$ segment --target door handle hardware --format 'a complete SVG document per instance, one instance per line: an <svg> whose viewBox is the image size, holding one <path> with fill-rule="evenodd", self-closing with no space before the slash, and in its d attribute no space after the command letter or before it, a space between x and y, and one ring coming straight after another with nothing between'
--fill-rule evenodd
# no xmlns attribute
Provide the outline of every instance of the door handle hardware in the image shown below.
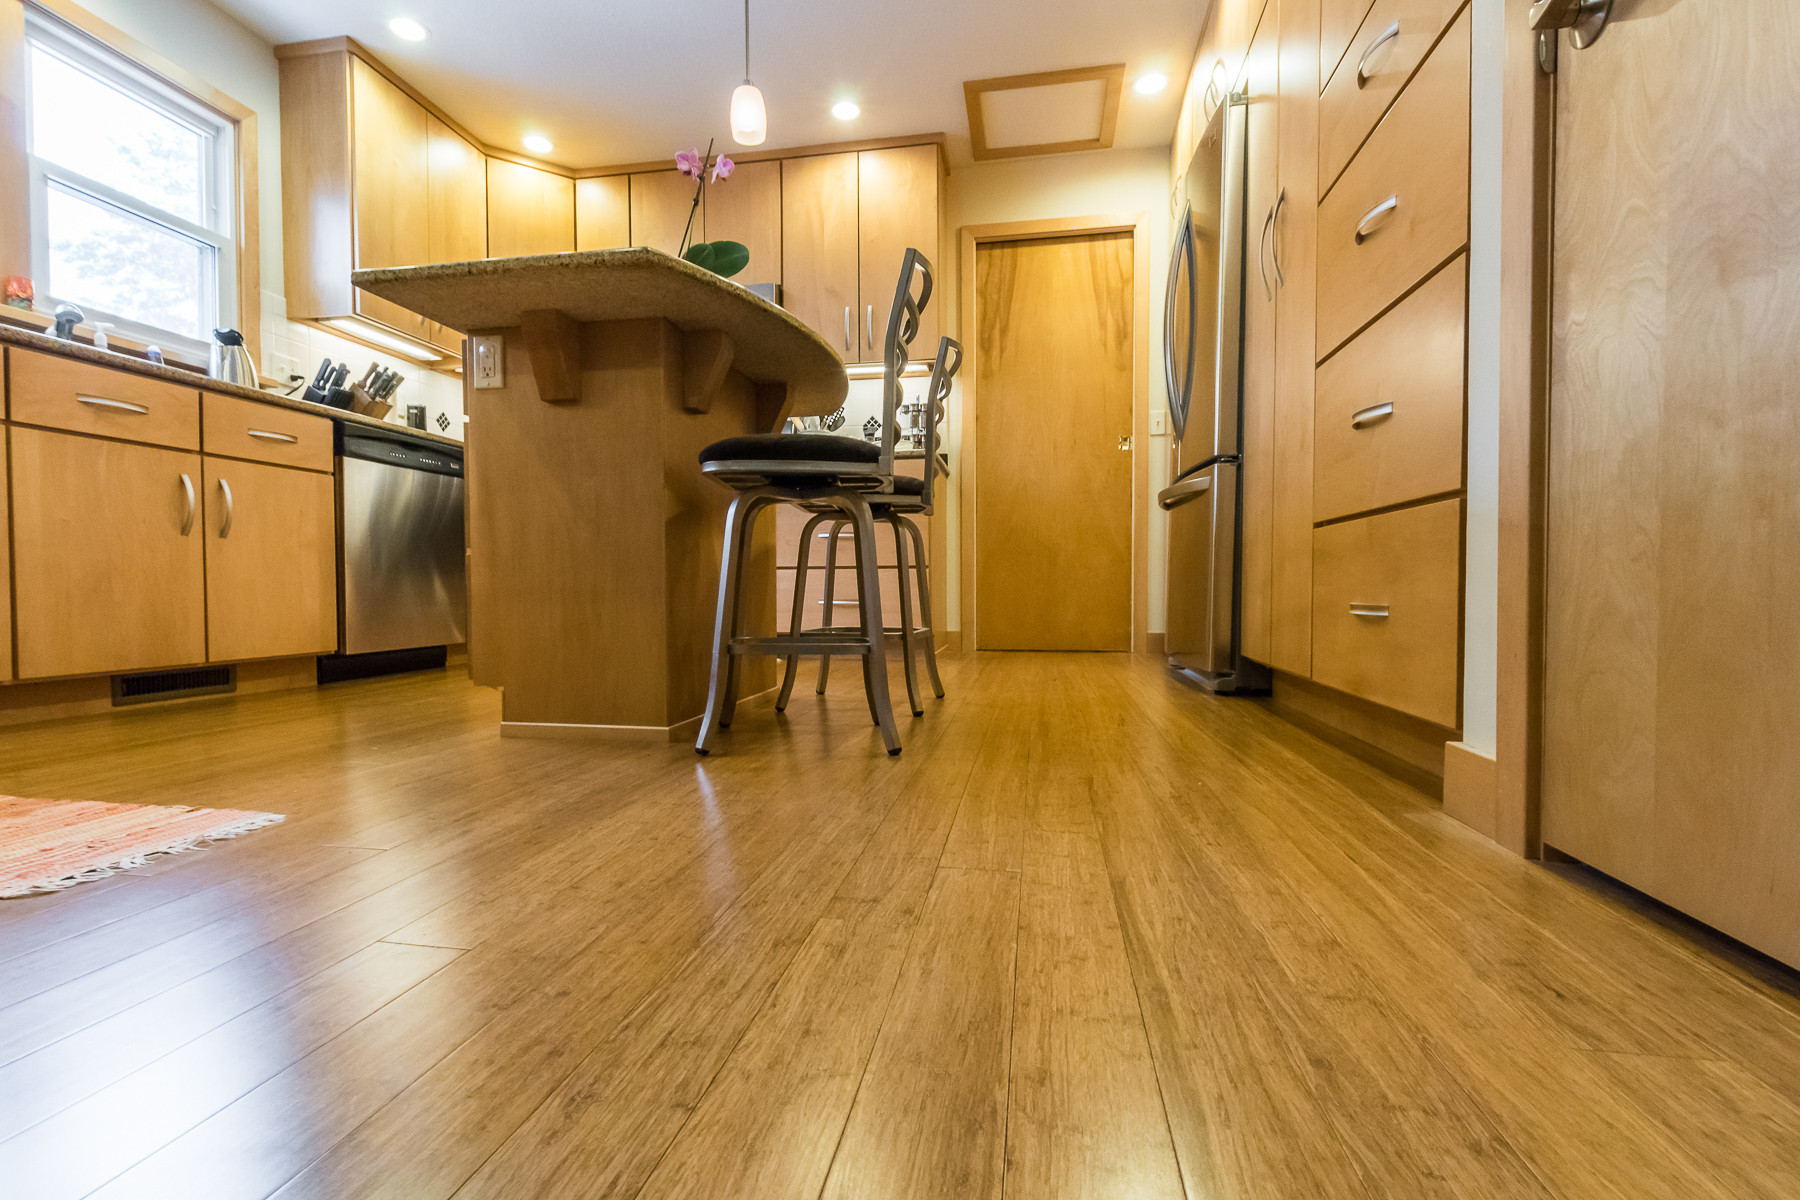
<svg viewBox="0 0 1800 1200"><path fill-rule="evenodd" d="M291 444L297 444L299 440L297 436L284 433L254 429L247 429L247 435L254 438Z"/></svg>
<svg viewBox="0 0 1800 1200"><path fill-rule="evenodd" d="M844 343L846 352L851 352L852 330L852 306L846 305L844 309Z"/></svg>
<svg viewBox="0 0 1800 1200"><path fill-rule="evenodd" d="M1529 14L1530 26L1541 34L1562 29L1571 29L1571 40L1576 49L1584 49L1594 44L1602 35L1611 15L1614 0L1535 0Z"/></svg>
<svg viewBox="0 0 1800 1200"><path fill-rule="evenodd" d="M1166 511L1170 511L1199 498L1211 490L1212 478L1209 474L1188 479L1161 490L1158 494L1157 500L1159 507Z"/></svg>
<svg viewBox="0 0 1800 1200"><path fill-rule="evenodd" d="M1133 447L1133 439L1132 435L1121 435L1118 440L1117 449L1121 451L1130 451Z"/></svg>
<svg viewBox="0 0 1800 1200"><path fill-rule="evenodd" d="M1353 430L1359 430L1381 422L1391 417L1394 412L1394 406L1390 401L1365 408L1353 414L1350 424Z"/></svg>
<svg viewBox="0 0 1800 1200"><path fill-rule="evenodd" d="M1356 244L1361 245L1377 231L1378 224L1398 209L1398 198L1395 194L1368 212L1358 224L1355 235Z"/></svg>
<svg viewBox="0 0 1800 1200"><path fill-rule="evenodd" d="M147 415L150 411L148 407L134 403L104 398L78 395L76 399L78 403L88 406L130 413L136 415Z"/></svg>
<svg viewBox="0 0 1800 1200"><path fill-rule="evenodd" d="M196 516L196 496L191 477L183 472L179 477L184 492L185 504L185 511L180 530L180 536L185 537L190 535Z"/></svg>
<svg viewBox="0 0 1800 1200"><path fill-rule="evenodd" d="M1273 289L1270 282L1266 262L1269 236L1275 217L1275 210L1272 206L1265 220L1259 245L1258 264L1267 299L1273 301Z"/></svg>
<svg viewBox="0 0 1800 1200"><path fill-rule="evenodd" d="M225 509L218 537L222 539L228 537L232 527L235 513L235 505L233 493L226 479L220 478L219 483L225 504Z"/></svg>
<svg viewBox="0 0 1800 1200"><path fill-rule="evenodd" d="M1400 24L1397 20L1365 49L1359 61L1357 72L1357 84L1360 89L1365 87L1370 78L1368 67L1369 61L1379 50L1399 37L1401 31Z"/></svg>
<svg viewBox="0 0 1800 1200"><path fill-rule="evenodd" d="M1390 609L1388 605L1363 604L1353 603L1348 607L1351 615L1359 617L1377 619L1387 619L1390 615Z"/></svg>
<svg viewBox="0 0 1800 1200"><path fill-rule="evenodd" d="M1285 277L1280 264L1280 230L1279 219L1285 204L1286 195L1284 187L1279 192L1271 222L1272 230L1270 261L1274 268L1277 288L1285 287Z"/></svg>

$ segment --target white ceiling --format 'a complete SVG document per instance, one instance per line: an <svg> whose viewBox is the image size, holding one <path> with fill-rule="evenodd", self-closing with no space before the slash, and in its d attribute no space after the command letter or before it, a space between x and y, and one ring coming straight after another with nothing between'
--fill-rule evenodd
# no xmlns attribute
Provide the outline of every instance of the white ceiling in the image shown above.
<svg viewBox="0 0 1800 1200"><path fill-rule="evenodd" d="M347 35L360 41L479 138L520 152L525 134L540 131L556 144L551 161L574 167L653 160L714 137L729 151L728 100L743 74L743 7L738 0L213 0L274 43ZM950 135L952 159L968 162L968 131L961 83L969 79L1124 62L1128 73L1114 144L1121 147L1160 145L1170 141L1179 95L1210 0L751 0L751 73L768 100L771 148L942 131ZM386 21L402 14L422 22L432 35L423 43L406 43L388 31ZM1147 70L1166 74L1172 82L1160 96L1140 97L1128 85ZM839 122L827 110L840 98L854 99L863 111L857 121Z"/></svg>

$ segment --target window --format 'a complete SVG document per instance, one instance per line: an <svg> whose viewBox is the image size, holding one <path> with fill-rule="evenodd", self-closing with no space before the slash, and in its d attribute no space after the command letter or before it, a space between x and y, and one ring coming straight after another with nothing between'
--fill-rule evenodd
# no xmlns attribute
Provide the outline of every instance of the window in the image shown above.
<svg viewBox="0 0 1800 1200"><path fill-rule="evenodd" d="M30 177L32 193L32 260L40 307L66 302L82 307L89 320L112 321L120 332L204 358L214 328L236 324L236 262L234 206L235 127L232 122L97 43L27 6Z"/></svg>

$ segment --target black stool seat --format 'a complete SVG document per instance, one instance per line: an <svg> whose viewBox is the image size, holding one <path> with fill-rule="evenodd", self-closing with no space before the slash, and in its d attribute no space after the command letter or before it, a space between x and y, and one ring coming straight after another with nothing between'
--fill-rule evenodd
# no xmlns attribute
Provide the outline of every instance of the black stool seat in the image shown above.
<svg viewBox="0 0 1800 1200"><path fill-rule="evenodd" d="M880 461L880 446L863 440L834 434L796 433L736 436L720 440L706 447L699 454L700 463L740 460L786 461L824 461L874 465Z"/></svg>

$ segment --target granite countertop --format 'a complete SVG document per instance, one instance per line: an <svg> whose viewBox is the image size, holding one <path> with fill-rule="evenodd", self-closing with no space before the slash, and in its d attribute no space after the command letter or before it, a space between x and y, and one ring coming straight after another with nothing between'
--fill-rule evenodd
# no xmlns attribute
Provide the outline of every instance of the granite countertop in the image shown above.
<svg viewBox="0 0 1800 1200"><path fill-rule="evenodd" d="M352 273L354 285L450 328L472 333L518 326L527 311L556 310L581 323L662 316L685 331L720 330L733 339L733 368L752 381L788 384L791 416L823 415L836 409L848 393L848 380L836 349L796 317L736 283L650 247L638 247L409 267L363 270Z"/></svg>
<svg viewBox="0 0 1800 1200"><path fill-rule="evenodd" d="M366 427L390 433L396 433L460 449L464 444L459 440L300 399L211 379L203 374L175 366L159 365L137 357L81 343L67 341L11 325L0 324L0 343L57 355L201 389L212 393L231 396L328 418L345 425Z"/></svg>

